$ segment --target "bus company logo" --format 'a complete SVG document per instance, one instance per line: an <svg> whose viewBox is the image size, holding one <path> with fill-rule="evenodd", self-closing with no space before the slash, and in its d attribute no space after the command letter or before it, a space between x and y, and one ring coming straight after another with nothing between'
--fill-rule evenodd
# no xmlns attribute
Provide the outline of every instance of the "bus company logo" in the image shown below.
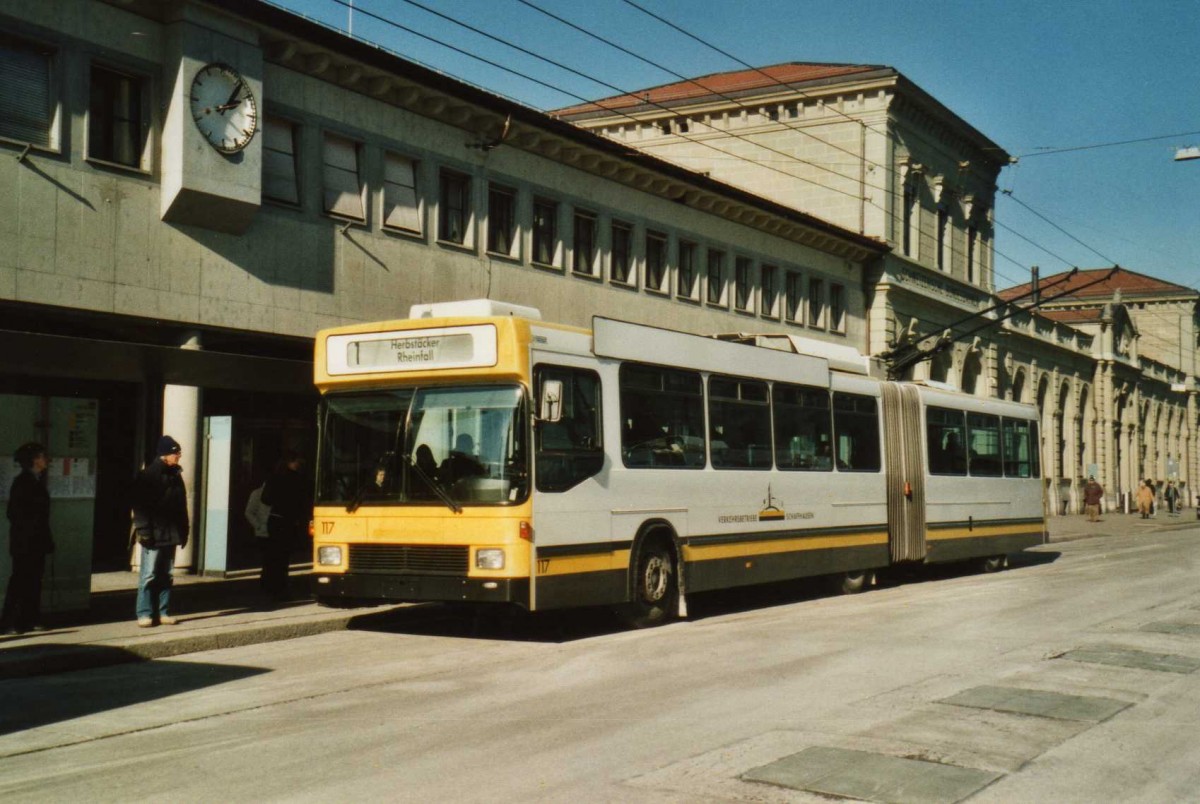
<svg viewBox="0 0 1200 804"><path fill-rule="evenodd" d="M778 506L783 503L777 499L773 497L770 485L768 485L768 493L763 502L763 506L758 515L758 521L780 521L786 519L786 513Z"/></svg>

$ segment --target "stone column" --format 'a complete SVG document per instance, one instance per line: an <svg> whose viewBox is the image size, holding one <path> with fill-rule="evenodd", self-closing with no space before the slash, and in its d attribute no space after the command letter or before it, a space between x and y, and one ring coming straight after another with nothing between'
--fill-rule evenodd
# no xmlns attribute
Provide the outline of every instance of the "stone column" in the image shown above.
<svg viewBox="0 0 1200 804"><path fill-rule="evenodd" d="M172 436L181 445L182 453L179 463L188 494L188 507L192 528L187 546L176 553L175 567L188 568L192 566L197 537L196 528L198 522L197 507L201 482L200 473L202 467L201 454L201 422L200 415L201 389L195 386L165 385L163 392L163 434ZM202 348L199 333L192 333L187 336L179 348L187 350L198 350Z"/></svg>

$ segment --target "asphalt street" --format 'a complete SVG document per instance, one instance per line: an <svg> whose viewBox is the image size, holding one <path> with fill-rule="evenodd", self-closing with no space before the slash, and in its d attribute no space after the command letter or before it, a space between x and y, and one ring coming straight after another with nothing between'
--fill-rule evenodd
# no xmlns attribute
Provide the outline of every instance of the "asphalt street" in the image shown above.
<svg viewBox="0 0 1200 804"><path fill-rule="evenodd" d="M351 627L299 638L57 674L7 679L0 709L0 799L20 801L234 800L559 801L828 801L831 796L883 801L1189 801L1200 784L1200 574L1196 573L1200 529L1182 520L1174 531L1121 522L1123 534L1065 540L1026 552L1005 572L985 576L954 568L882 577L879 587L852 597L831 596L810 583L696 598L690 620L651 630L627 631L600 611L483 621L432 606L388 610Z"/></svg>

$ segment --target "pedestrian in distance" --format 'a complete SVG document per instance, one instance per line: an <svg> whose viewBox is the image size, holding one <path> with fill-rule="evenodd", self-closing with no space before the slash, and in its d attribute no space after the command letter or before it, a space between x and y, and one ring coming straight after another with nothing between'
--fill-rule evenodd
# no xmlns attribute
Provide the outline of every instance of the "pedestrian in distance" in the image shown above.
<svg viewBox="0 0 1200 804"><path fill-rule="evenodd" d="M286 451L280 459L273 474L267 480L260 501L271 508L267 522L268 534L264 548L261 584L263 592L273 600L280 601L287 598L289 558L293 548L301 543L307 523L311 516L311 506L301 472L304 460L295 451Z"/></svg>
<svg viewBox="0 0 1200 804"><path fill-rule="evenodd" d="M1084 488L1084 499L1085 509L1089 522L1099 522L1100 507L1103 496L1103 486L1096 481L1095 476L1090 476Z"/></svg>
<svg viewBox="0 0 1200 804"><path fill-rule="evenodd" d="M1137 507L1142 519L1149 519L1153 503L1154 493L1148 482L1145 480L1139 482L1139 486L1136 497L1136 501Z"/></svg>
<svg viewBox="0 0 1200 804"><path fill-rule="evenodd" d="M45 472L49 459L42 444L31 442L19 446L13 457L22 469L12 482L6 511L9 522L9 551L12 558L12 572L6 592L0 623L4 634L15 634L45 630L40 621L40 605L46 558L55 548L50 527L50 496L45 484Z"/></svg>
<svg viewBox="0 0 1200 804"><path fill-rule="evenodd" d="M133 535L141 549L136 610L138 627L150 627L156 624L173 625L178 621L171 613L172 574L176 550L187 545L190 527L186 489L179 464L182 448L170 435L164 435L157 441L156 458L137 475L133 491Z"/></svg>
<svg viewBox="0 0 1200 804"><path fill-rule="evenodd" d="M1178 515L1177 508L1180 497L1180 492L1173 481L1169 481L1164 492L1164 498L1168 507L1169 515L1173 517Z"/></svg>

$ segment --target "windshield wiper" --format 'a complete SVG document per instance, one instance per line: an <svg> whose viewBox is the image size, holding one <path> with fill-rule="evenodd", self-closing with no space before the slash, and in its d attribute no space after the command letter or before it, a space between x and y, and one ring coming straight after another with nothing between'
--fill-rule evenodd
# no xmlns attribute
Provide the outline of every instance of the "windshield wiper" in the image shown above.
<svg viewBox="0 0 1200 804"><path fill-rule="evenodd" d="M461 513L462 509L442 486L439 481L431 477L410 457L406 459L409 466L426 484L438 497L445 504L456 514Z"/></svg>
<svg viewBox="0 0 1200 804"><path fill-rule="evenodd" d="M347 513L354 513L361 505L367 492L368 486L364 483L351 501L347 505L345 509Z"/></svg>

